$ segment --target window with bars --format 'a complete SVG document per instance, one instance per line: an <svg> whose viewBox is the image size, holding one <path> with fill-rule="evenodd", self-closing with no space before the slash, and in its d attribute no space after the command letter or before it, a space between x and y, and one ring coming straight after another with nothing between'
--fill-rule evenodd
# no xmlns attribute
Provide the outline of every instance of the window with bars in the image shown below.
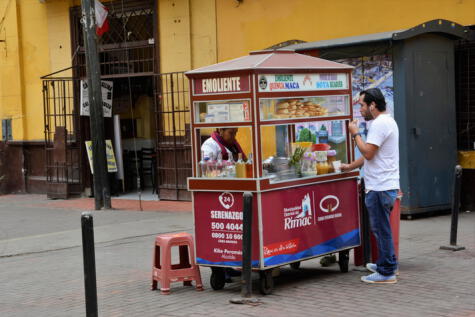
<svg viewBox="0 0 475 317"><path fill-rule="evenodd" d="M150 75L154 73L155 62L155 12L154 7L156 2L152 0L114 1L104 3L109 11L108 17L109 23L109 30L99 40L99 55L102 77L107 78ZM85 66L86 62L83 35L81 22L81 12L80 7L74 7L71 12L73 47L76 47L73 63L77 66L78 72L77 76L83 78L86 74Z"/></svg>

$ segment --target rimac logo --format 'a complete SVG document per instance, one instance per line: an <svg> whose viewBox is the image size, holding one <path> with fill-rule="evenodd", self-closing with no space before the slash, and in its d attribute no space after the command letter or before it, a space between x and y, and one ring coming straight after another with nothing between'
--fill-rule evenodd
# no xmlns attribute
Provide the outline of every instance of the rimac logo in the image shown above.
<svg viewBox="0 0 475 317"><path fill-rule="evenodd" d="M327 195L321 199L319 206L322 211L326 213L329 213L335 211L339 206L339 200L336 196L332 195Z"/></svg>
<svg viewBox="0 0 475 317"><path fill-rule="evenodd" d="M222 206L227 209L229 209L233 206L234 202L234 198L232 194L228 192L223 192L219 197L219 201Z"/></svg>
<svg viewBox="0 0 475 317"><path fill-rule="evenodd" d="M284 228L285 230L297 228L307 226L312 224L311 220L313 212L312 211L312 206L310 196L311 195L307 193L303 198L300 206L296 206L289 208L284 208Z"/></svg>

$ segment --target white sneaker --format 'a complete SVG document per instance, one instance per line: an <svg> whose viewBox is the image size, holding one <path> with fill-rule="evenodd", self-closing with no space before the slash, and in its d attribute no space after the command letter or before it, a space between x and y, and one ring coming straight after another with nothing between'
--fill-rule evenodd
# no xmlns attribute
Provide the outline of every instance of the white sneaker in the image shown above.
<svg viewBox="0 0 475 317"><path fill-rule="evenodd" d="M397 280L395 275L388 276L384 276L379 273L374 273L367 276L365 276L361 277L361 281L366 283L377 284L393 284L397 283Z"/></svg>
<svg viewBox="0 0 475 317"><path fill-rule="evenodd" d="M367 270L371 271L369 272L377 273L377 265L374 263L367 263L366 266ZM398 268L395 272L395 275L398 276L399 276L399 272Z"/></svg>

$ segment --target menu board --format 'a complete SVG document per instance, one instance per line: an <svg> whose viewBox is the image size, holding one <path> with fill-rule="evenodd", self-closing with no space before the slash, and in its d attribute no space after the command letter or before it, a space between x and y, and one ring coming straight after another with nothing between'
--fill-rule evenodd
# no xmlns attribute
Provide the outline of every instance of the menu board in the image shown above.
<svg viewBox="0 0 475 317"><path fill-rule="evenodd" d="M240 101L234 102L227 103L219 102L221 103L200 103L196 109L200 112L196 114L198 119L199 117L199 122L212 123L240 122L246 121L250 121L250 107L248 101Z"/></svg>
<svg viewBox="0 0 475 317"><path fill-rule="evenodd" d="M344 90L348 89L349 85L348 75L344 73L323 73L319 74L267 74L259 75L259 92L278 92L301 91L330 90Z"/></svg>
<svg viewBox="0 0 475 317"><path fill-rule="evenodd" d="M205 122L228 122L229 120L229 104L208 104L206 117L205 118Z"/></svg>

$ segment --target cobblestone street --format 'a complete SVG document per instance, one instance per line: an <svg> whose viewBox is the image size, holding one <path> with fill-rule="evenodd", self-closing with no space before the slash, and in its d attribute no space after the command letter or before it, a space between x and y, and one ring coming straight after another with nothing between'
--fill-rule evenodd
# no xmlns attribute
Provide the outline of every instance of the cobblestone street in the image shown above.
<svg viewBox="0 0 475 317"><path fill-rule="evenodd" d="M359 281L364 273L350 268L350 273L340 273L337 264L323 269L317 259L303 262L300 271L292 270L288 266L282 267L280 276L275 278L275 288L272 295L261 296L254 285L255 295L263 302L257 306L229 304L229 300L240 295L239 283L227 284L222 291L213 291L209 284L210 268L201 267L205 291L199 292L180 283L172 284L171 296L161 295L159 291L150 291L151 267L154 236L160 233L192 230L192 214L185 211L135 211L113 210L94 212L96 243L96 257L99 315L104 316L475 316L475 213L461 213L459 221L459 244L465 246L467 250L455 252L439 250L439 246L449 243L450 215L401 221L400 262L400 276L396 285L367 285ZM80 203L73 206L61 205L61 201L47 201L43 195L0 196L0 295L0 316L85 316L83 269L80 230L80 213L84 210Z"/></svg>

